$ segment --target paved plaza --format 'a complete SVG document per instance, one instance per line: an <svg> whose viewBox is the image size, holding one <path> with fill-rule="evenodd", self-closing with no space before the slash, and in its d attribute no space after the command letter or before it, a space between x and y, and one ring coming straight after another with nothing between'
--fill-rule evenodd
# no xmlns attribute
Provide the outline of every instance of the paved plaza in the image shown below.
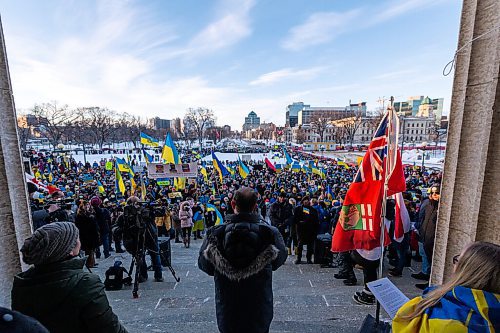
<svg viewBox="0 0 500 333"><path fill-rule="evenodd" d="M218 332L215 315L214 288L213 278L200 271L197 266L197 258L201 240L191 242L191 248L187 249L180 244L172 244L172 254L173 266L181 280L177 284L168 270L164 271L165 282L159 283L152 280L153 272L149 272L149 280L140 285L140 298L132 299L131 287L125 287L122 291L108 291L108 298L115 312L130 332L214 333ZM357 332L365 316L370 313L375 316L375 306L357 306L351 298L355 291L361 289L362 271L355 268L358 279L358 286L350 287L344 286L341 280L334 279L333 275L338 269L322 268L318 265L293 265L294 256L289 256L286 263L273 275L274 305L274 317L270 332L276 333L297 332L329 333L334 332ZM418 295L420 291L412 286L416 281L410 277L411 269L405 269L403 278L390 278L410 298ZM113 264L115 255L107 259L99 261L99 267L93 270L104 280L104 271ZM130 262L130 255L126 254L122 258L127 268Z"/></svg>

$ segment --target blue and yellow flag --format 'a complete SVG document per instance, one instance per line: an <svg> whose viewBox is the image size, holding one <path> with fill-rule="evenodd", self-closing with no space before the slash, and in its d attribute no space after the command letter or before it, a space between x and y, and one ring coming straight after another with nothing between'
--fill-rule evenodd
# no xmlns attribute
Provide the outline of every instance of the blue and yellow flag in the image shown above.
<svg viewBox="0 0 500 333"><path fill-rule="evenodd" d="M242 159L238 159L239 163L238 169L239 171L240 176L244 179L248 176L250 172L248 168L241 160Z"/></svg>
<svg viewBox="0 0 500 333"><path fill-rule="evenodd" d="M294 162L296 163L293 163L291 167L292 171L296 172L300 172L301 170L301 166L298 162Z"/></svg>
<svg viewBox="0 0 500 333"><path fill-rule="evenodd" d="M234 176L236 172L236 170L231 167L229 165L227 166L226 167L228 171L231 175L232 176Z"/></svg>
<svg viewBox="0 0 500 333"><path fill-rule="evenodd" d="M143 149L143 155L147 166L150 162L151 163L154 161L153 156L147 153L146 150Z"/></svg>
<svg viewBox="0 0 500 333"><path fill-rule="evenodd" d="M97 185L99 192L99 193L104 194L105 192L104 186L103 185L100 180L97 180Z"/></svg>
<svg viewBox="0 0 500 333"><path fill-rule="evenodd" d="M123 159L116 157L116 164L118 168L119 171L125 172L129 173L131 170L130 166L129 166L128 162Z"/></svg>
<svg viewBox="0 0 500 333"><path fill-rule="evenodd" d="M118 163L116 163L115 170L115 182L116 192L122 194L122 196L125 195L125 185L123 181L123 179L120 172Z"/></svg>
<svg viewBox="0 0 500 333"><path fill-rule="evenodd" d="M141 144L153 147L159 147L159 140L148 135L142 132L140 134L140 140Z"/></svg>
<svg viewBox="0 0 500 333"><path fill-rule="evenodd" d="M180 164L181 162L177 149L170 135L170 133L167 133L167 134L163 148L161 157L165 162L166 163L176 164Z"/></svg>
<svg viewBox="0 0 500 333"><path fill-rule="evenodd" d="M418 303L422 300L422 296L412 299L401 307L398 311L392 323L392 328L394 332L410 333L451 332L463 333L474 332L499 332L500 326L500 295L480 290L460 286L456 286L439 300L437 304L426 309L423 314L409 321L400 317L406 315L413 311Z"/></svg>
<svg viewBox="0 0 500 333"><path fill-rule="evenodd" d="M215 224L216 225L220 225L224 223L222 215L219 211L214 205L206 203L206 210L207 212L211 211L215 211L217 218Z"/></svg>
<svg viewBox="0 0 500 333"><path fill-rule="evenodd" d="M286 163L287 165L291 165L293 162L292 158L290 156L287 151L285 147L283 147L283 153L286 159Z"/></svg>
<svg viewBox="0 0 500 333"><path fill-rule="evenodd" d="M200 169L200 173L203 175L205 183L206 182L208 182L208 176L207 171L205 167L201 166Z"/></svg>
<svg viewBox="0 0 500 333"><path fill-rule="evenodd" d="M146 200L146 188L144 180L141 177L141 200L144 201Z"/></svg>
<svg viewBox="0 0 500 333"><path fill-rule="evenodd" d="M230 174L228 170L226 168L218 159L214 152L212 152L212 156L214 168L219 174L220 178L221 183L224 175L225 176L226 176Z"/></svg>
<svg viewBox="0 0 500 333"><path fill-rule="evenodd" d="M343 161L337 161L337 164L340 166L342 166L346 168L347 169L349 169L349 165Z"/></svg>

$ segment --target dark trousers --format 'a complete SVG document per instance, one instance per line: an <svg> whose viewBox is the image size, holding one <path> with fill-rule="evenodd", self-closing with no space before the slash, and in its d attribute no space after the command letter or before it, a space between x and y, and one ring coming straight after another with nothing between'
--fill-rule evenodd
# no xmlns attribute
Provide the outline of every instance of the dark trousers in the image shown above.
<svg viewBox="0 0 500 333"><path fill-rule="evenodd" d="M301 260L302 256L303 248L304 244L307 248L307 250L306 257L309 262L310 261L314 252L314 241L310 242L304 242L303 240L299 240L298 242L297 251L297 260Z"/></svg>
<svg viewBox="0 0 500 333"><path fill-rule="evenodd" d="M363 272L365 288L367 283L370 282L377 280L378 276L377 268L379 267L379 260L371 261L373 260L368 260L364 258L356 251L352 251L351 254L351 258L353 262L358 264L362 266L363 268Z"/></svg>
<svg viewBox="0 0 500 333"><path fill-rule="evenodd" d="M110 239L110 235L107 233L103 234L101 234L102 244L103 248L103 252L105 257L106 258L110 256L110 245L111 247ZM100 247L97 247L95 253L96 253L96 257L100 259L101 255Z"/></svg>
<svg viewBox="0 0 500 333"><path fill-rule="evenodd" d="M349 251L347 252L343 252L339 253L338 258L339 273L340 275L344 275L347 279L356 280L356 278L353 267L354 265L353 261L352 261L350 252Z"/></svg>
<svg viewBox="0 0 500 333"><path fill-rule="evenodd" d="M158 242L155 242L152 248L147 251L150 256L155 278L161 278L162 276L162 269L160 257L159 250ZM140 268L140 275L146 278L148 277L146 259L144 254L142 258L142 260Z"/></svg>
<svg viewBox="0 0 500 333"><path fill-rule="evenodd" d="M407 267L409 263L408 261L410 248L409 245L409 239L410 237L408 232L404 236L403 240L399 243L395 242L395 245L398 258L396 268L398 271L402 271L404 267Z"/></svg>

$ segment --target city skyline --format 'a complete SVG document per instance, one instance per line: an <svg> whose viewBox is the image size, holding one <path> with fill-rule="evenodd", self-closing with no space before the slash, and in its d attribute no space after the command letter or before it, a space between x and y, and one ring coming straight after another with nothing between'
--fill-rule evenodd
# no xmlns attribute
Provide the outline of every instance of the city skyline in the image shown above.
<svg viewBox="0 0 500 333"><path fill-rule="evenodd" d="M448 114L451 93L452 75L445 77L441 73L445 64L452 59L457 43L460 3L452 0L416 0L344 3L325 1L306 3L280 1L269 3L259 1L169 2L153 1L146 4L133 1L59 2L43 3L35 1L10 2L2 0L0 4L16 105L21 111L39 103L55 100L73 106L97 105L146 117L157 116L165 119L182 118L187 108L206 107L214 110L218 124L240 129L247 114L253 110L261 117L261 121L284 125L286 106L299 101L316 106L341 106L367 100L368 110L375 110L379 97L394 95L397 100L404 100L413 95L444 97L444 114Z"/></svg>

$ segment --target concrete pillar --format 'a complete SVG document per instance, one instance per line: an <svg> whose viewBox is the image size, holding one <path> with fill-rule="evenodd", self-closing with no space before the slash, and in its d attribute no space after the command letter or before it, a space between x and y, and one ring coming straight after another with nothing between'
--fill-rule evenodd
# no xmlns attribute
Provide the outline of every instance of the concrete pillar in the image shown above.
<svg viewBox="0 0 500 333"><path fill-rule="evenodd" d="M441 284L452 272L452 257L460 253L464 246L473 241L483 240L499 243L500 232L499 180L500 165L499 160L500 149L499 140L499 111L498 80L500 60L500 2L496 0L464 0L460 28L459 40L457 49L461 49L457 56L449 123L447 146L435 243L431 277L431 284ZM484 35L471 43L471 39Z"/></svg>
<svg viewBox="0 0 500 333"><path fill-rule="evenodd" d="M23 267L19 251L24 241L32 232L24 171L17 133L17 123L8 65L2 25L0 20L0 146L0 254L0 306L10 307L10 291L14 274L19 273Z"/></svg>

